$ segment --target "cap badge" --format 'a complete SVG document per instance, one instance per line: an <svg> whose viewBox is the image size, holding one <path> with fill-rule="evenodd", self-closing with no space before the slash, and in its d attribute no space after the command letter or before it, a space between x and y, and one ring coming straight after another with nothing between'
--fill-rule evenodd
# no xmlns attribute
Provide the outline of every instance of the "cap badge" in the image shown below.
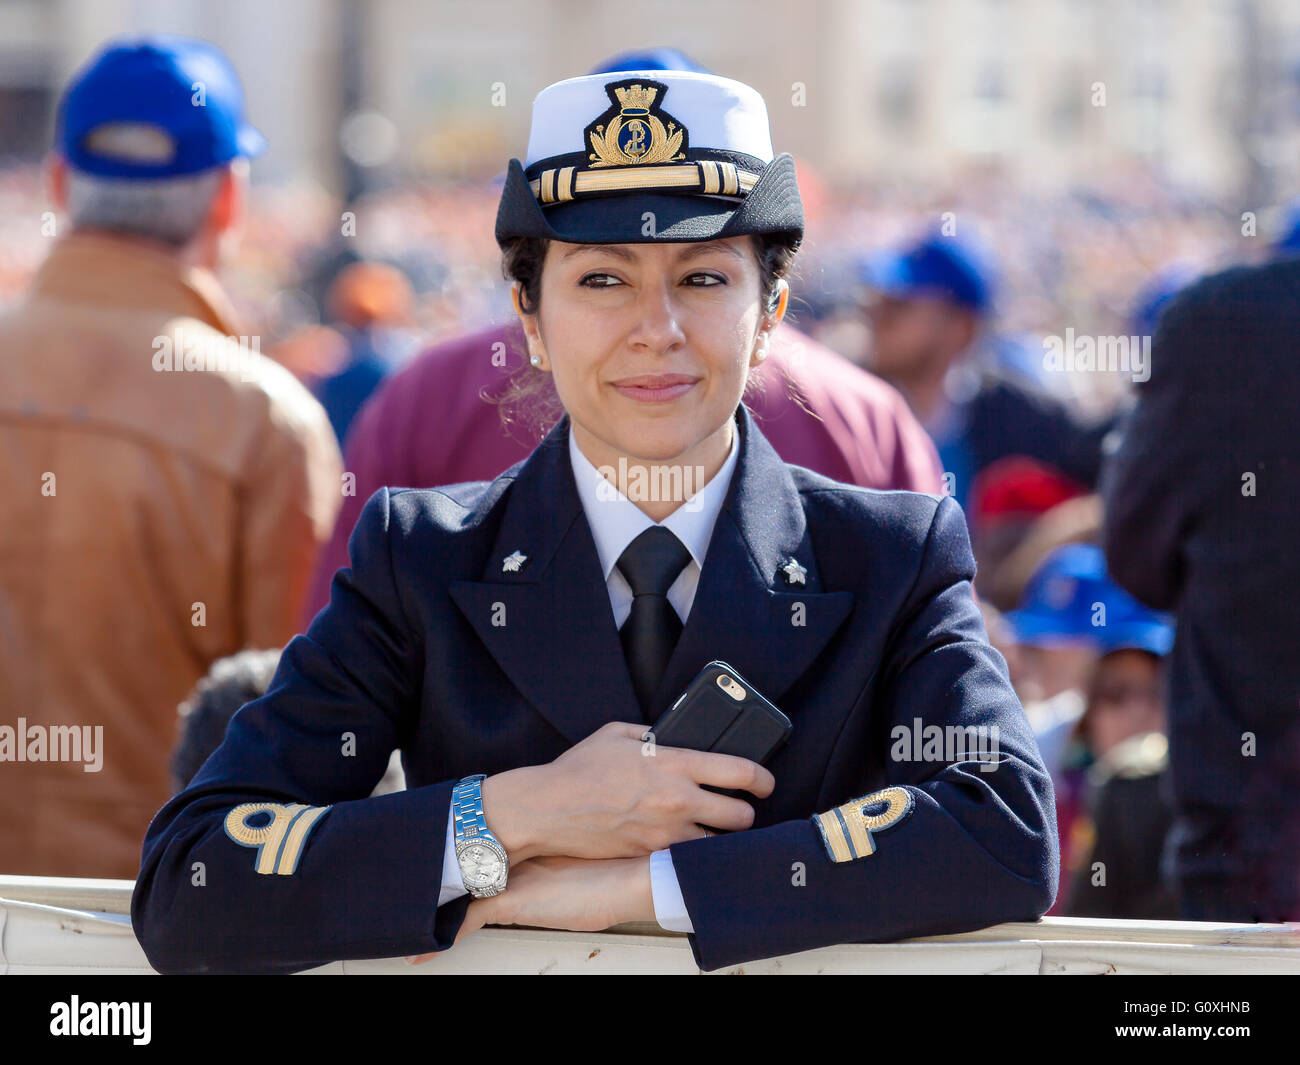
<svg viewBox="0 0 1300 1065"><path fill-rule="evenodd" d="M639 80L607 83L605 87L613 105L584 130L584 137L593 150L589 157L592 168L676 162L685 159L688 131L672 116L656 105L668 88L662 83Z"/></svg>

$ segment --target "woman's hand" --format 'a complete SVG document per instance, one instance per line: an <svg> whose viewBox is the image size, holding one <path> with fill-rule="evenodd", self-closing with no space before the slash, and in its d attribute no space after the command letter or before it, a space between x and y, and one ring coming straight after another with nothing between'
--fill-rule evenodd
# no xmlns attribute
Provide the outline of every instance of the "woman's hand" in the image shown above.
<svg viewBox="0 0 1300 1065"><path fill-rule="evenodd" d="M540 856L559 855L590 859L642 857L677 842L705 836L700 824L731 831L747 830L753 825L754 811L749 802L705 790L702 785L745 790L761 798L769 796L776 785L772 773L757 763L734 756L658 746L645 740L646 725L610 722L547 765L526 767L488 777L481 785L485 822L511 858L510 885L513 889L516 863Z"/></svg>
<svg viewBox="0 0 1300 1065"><path fill-rule="evenodd" d="M539 857L511 867L507 889L498 896L471 901L454 943L486 925L520 925L581 931L600 931L622 922L655 920L648 858L593 860L558 857ZM407 958L417 965L437 955L432 953Z"/></svg>

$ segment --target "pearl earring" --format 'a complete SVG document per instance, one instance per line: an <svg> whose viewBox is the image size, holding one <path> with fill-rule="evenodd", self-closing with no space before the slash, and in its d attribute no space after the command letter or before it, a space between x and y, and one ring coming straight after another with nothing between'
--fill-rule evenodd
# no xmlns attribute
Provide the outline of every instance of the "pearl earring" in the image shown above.
<svg viewBox="0 0 1300 1065"><path fill-rule="evenodd" d="M536 355L532 355L530 358L531 365L535 367L540 366L541 361L540 357Z"/></svg>

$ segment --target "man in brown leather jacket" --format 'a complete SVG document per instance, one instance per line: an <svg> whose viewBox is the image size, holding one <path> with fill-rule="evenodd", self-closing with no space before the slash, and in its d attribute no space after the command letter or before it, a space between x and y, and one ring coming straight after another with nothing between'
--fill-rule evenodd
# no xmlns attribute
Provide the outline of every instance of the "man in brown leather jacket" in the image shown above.
<svg viewBox="0 0 1300 1065"><path fill-rule="evenodd" d="M242 337L212 270L238 230L250 156L262 139L244 120L238 81L222 55L204 41L148 38L109 46L77 76L62 101L50 182L55 202L69 216L23 302L0 320L0 873L134 878L148 821L169 795L168 756L176 738L176 707L213 661L245 647L278 648L289 639L319 546L330 533L341 499L341 459L325 412L285 369L257 353L258 338Z"/></svg>

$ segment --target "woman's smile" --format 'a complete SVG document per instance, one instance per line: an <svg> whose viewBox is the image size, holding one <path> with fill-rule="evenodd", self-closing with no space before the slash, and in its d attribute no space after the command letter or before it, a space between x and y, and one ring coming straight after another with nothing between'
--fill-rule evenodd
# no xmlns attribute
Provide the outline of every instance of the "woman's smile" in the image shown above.
<svg viewBox="0 0 1300 1065"><path fill-rule="evenodd" d="M612 386L623 395L643 403L662 403L674 400L690 392L702 378L684 374L652 374L629 377L612 382Z"/></svg>

